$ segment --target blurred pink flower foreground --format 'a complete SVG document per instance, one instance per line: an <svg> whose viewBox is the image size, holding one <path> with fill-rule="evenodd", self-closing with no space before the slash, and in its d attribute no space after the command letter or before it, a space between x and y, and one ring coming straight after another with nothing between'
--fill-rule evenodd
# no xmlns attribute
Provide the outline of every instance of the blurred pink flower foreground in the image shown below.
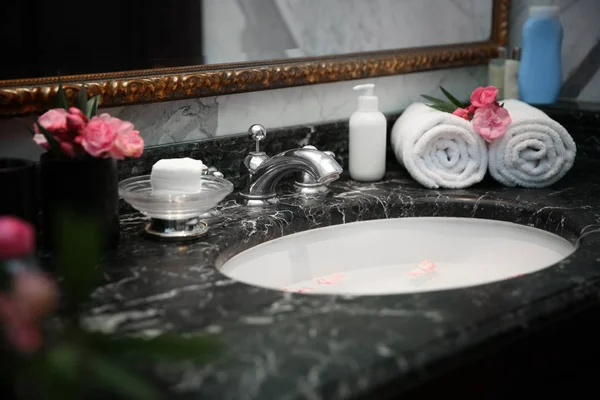
<svg viewBox="0 0 600 400"><path fill-rule="evenodd" d="M23 269L13 272L11 289L9 293L0 293L0 320L7 340L17 351L27 354L33 353L41 347L43 343L41 324L42 319L53 309L57 301L58 293L54 281L47 277L40 271ZM22 257L32 253L35 247L35 231L31 225L15 217L0 217L0 261Z"/></svg>

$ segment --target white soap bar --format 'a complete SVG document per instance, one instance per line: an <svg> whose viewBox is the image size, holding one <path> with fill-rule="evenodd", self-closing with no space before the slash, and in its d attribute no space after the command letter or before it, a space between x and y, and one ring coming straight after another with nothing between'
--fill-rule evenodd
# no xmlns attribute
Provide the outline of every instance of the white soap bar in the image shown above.
<svg viewBox="0 0 600 400"><path fill-rule="evenodd" d="M207 168L200 160L196 160L189 158L179 158L177 159L164 159L157 162L153 165L151 173L151 184L153 192L180 194L178 193L196 193L201 191L202 187L202 171Z"/></svg>

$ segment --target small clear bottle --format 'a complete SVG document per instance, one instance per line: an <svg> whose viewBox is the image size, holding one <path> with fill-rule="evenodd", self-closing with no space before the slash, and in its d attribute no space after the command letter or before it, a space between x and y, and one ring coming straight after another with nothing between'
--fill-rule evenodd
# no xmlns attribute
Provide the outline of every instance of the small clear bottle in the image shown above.
<svg viewBox="0 0 600 400"><path fill-rule="evenodd" d="M520 63L520 48L518 47L513 48L511 58L505 61L504 90L504 99L519 99L519 90L518 75Z"/></svg>
<svg viewBox="0 0 600 400"><path fill-rule="evenodd" d="M488 67L488 86L495 86L498 90L498 99L503 99L504 97L505 64L507 53L506 47L498 47L498 57L494 59L490 60Z"/></svg>

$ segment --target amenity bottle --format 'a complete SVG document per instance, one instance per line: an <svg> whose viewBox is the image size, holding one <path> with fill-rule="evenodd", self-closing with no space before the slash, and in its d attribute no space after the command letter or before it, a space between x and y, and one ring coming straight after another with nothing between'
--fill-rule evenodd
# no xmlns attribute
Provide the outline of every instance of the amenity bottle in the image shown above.
<svg viewBox="0 0 600 400"><path fill-rule="evenodd" d="M371 182L380 180L384 177L386 166L387 119L378 109L378 98L373 94L375 84L355 85L354 90L361 93L358 99L358 110L352 114L349 123L349 173L353 180Z"/></svg>
<svg viewBox="0 0 600 400"><path fill-rule="evenodd" d="M557 100L562 84L561 48L563 35L563 29L558 16L558 6L532 6L529 11L529 16L523 27L522 34L522 52L518 78L519 84L519 92L522 100L531 104L551 104Z"/></svg>

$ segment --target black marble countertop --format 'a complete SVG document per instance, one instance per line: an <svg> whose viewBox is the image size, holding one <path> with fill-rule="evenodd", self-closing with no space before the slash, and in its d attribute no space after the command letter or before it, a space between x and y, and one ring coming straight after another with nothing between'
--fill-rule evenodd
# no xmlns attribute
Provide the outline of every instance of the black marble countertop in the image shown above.
<svg viewBox="0 0 600 400"><path fill-rule="evenodd" d="M598 162L578 161L572 171L553 188L532 190L504 188L489 180L467 190L429 190L420 187L402 172L389 172L383 182L365 184L342 179L332 184L332 195L324 201L306 201L292 195L284 196L280 204L263 210L250 210L230 200L220 205L224 218L204 239L190 243L164 243L147 240L139 234L145 219L136 213L122 216L122 240L118 250L103 266L107 282L95 291L85 322L92 329L153 335L167 331L186 333L218 333L224 346L220 357L205 365L158 365L155 369L180 398L225 399L347 399L366 395L375 389L393 383L400 390L428 379L435 364L501 336L535 326L535 321L546 319L591 300L597 302L600 273L600 183ZM426 293L362 297L298 294L264 289L233 281L219 273L217 266L239 252L270 239L313 228L364 220L414 216L452 216L504 220L541 228L560 235L579 246L575 254L547 269L517 278L470 288Z"/></svg>

